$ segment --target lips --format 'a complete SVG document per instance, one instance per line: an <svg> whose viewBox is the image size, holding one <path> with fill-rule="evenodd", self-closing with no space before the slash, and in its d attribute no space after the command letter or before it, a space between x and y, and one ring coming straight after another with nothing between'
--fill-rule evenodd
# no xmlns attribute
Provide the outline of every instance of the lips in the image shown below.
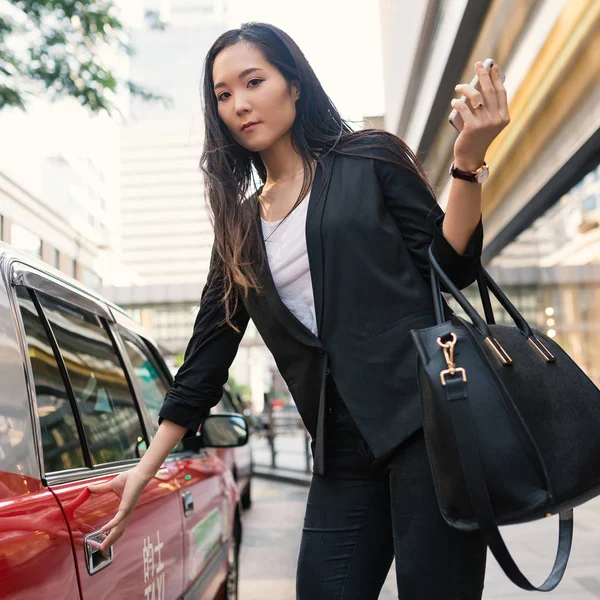
<svg viewBox="0 0 600 600"><path fill-rule="evenodd" d="M260 123L256 122L252 122L243 126L242 131L245 131L253 129L253 128Z"/></svg>

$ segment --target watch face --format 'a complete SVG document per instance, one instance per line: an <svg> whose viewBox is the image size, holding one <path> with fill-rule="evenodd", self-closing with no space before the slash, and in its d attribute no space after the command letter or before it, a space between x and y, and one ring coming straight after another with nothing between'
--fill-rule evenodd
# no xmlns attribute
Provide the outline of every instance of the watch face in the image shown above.
<svg viewBox="0 0 600 600"><path fill-rule="evenodd" d="M486 181L489 175L489 169L484 169L484 170L480 172L477 176L477 182L481 184L482 183Z"/></svg>

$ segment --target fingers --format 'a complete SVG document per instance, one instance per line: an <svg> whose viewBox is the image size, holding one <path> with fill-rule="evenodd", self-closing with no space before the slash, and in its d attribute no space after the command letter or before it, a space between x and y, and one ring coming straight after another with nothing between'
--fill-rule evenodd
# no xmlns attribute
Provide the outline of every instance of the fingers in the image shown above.
<svg viewBox="0 0 600 600"><path fill-rule="evenodd" d="M475 71L479 79L479 84L483 94L483 103L491 113L497 106L496 93L496 89L487 70L479 60L475 66Z"/></svg>
<svg viewBox="0 0 600 600"><path fill-rule="evenodd" d="M460 84L455 87L455 91L460 93L466 97L466 105L472 110L472 114L475 114L476 110L473 110L477 107L478 112L493 110L495 106L495 99L494 99L495 89L489 77L485 68L477 66L478 62L475 67L479 82L479 87L481 91L475 87L468 84ZM490 86L494 91L490 93ZM484 76L488 78L486 82Z"/></svg>
<svg viewBox="0 0 600 600"><path fill-rule="evenodd" d="M104 552L111 548L111 547L123 534L124 530L124 526L118 526L111 530L110 532L104 540L99 546L100 550Z"/></svg>
<svg viewBox="0 0 600 600"><path fill-rule="evenodd" d="M125 511L119 510L113 519L107 523L99 530L98 535L100 536L104 535L106 536L100 543L91 540L87 542L91 547L97 550L106 551L123 535L127 521Z"/></svg>
<svg viewBox="0 0 600 600"><path fill-rule="evenodd" d="M107 536L100 546L101 550L105 551L111 547L117 540L121 538L124 533L128 518L129 517L118 514L111 523L116 523L110 530ZM110 522L101 529L107 532Z"/></svg>
<svg viewBox="0 0 600 600"><path fill-rule="evenodd" d="M507 93L502 80L499 67L496 63L491 70L491 79L495 88L497 101L498 110L502 118L506 120L509 120Z"/></svg>
<svg viewBox="0 0 600 600"><path fill-rule="evenodd" d="M468 125L472 125L476 118L473 110L466 104L465 100L459 99L452 99L451 102L451 106L460 114L462 118L464 123L464 127L467 127Z"/></svg>
<svg viewBox="0 0 600 600"><path fill-rule="evenodd" d="M119 533L118 529L113 529L113 530L106 532L104 539L100 543L95 540L88 540L88 545L94 549L104 552L110 549L113 544L120 538L123 532Z"/></svg>
<svg viewBox="0 0 600 600"><path fill-rule="evenodd" d="M483 96L479 91L467 84L460 84L455 86L455 90L463 95L465 98L460 98L471 110L480 103L483 104Z"/></svg>
<svg viewBox="0 0 600 600"><path fill-rule="evenodd" d="M461 115L465 124L474 124L478 118L485 116L490 125L506 125L509 121L506 90L504 87L498 66L494 64L489 74L479 61L475 64L475 70L478 76L480 91L468 84L460 84L455 87L456 91L462 94L465 98L451 100L451 104ZM481 108L474 107L481 106Z"/></svg>
<svg viewBox="0 0 600 600"><path fill-rule="evenodd" d="M115 516L112 520L107 523L100 529L99 533L102 534L108 530L111 530L117 526L123 521L125 514L123 510L118 510Z"/></svg>

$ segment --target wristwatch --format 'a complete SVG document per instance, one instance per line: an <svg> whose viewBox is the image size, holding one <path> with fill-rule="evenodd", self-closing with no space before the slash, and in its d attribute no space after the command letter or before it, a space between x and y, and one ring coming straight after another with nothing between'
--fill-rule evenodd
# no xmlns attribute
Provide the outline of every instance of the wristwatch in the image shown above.
<svg viewBox="0 0 600 600"><path fill-rule="evenodd" d="M481 184L486 181L489 175L489 167L485 161L482 166L475 171L469 172L458 169L455 165L455 161L453 161L450 167L449 174L453 177L467 181Z"/></svg>

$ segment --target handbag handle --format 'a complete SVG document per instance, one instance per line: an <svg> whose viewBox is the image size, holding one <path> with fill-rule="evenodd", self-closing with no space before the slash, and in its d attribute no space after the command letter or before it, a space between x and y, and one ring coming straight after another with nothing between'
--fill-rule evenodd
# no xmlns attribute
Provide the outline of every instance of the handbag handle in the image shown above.
<svg viewBox="0 0 600 600"><path fill-rule="evenodd" d="M537 337L525 319L483 267L480 264L477 275L477 281L486 319L484 320L463 294L442 269L429 246L428 252L431 269L431 280L434 310L437 323L441 324L445 321L442 305L443 299L440 285L440 281L461 307L470 319L476 329L499 356L503 364L512 364L511 360L489 329L488 324L494 324L495 321L489 295L490 290L512 319L519 330L542 356L548 363L556 360L552 354Z"/></svg>
<svg viewBox="0 0 600 600"><path fill-rule="evenodd" d="M495 324L495 320L493 310L490 299L489 290L488 290L482 268L479 268L477 274L477 279L478 287L484 311L485 319L488 324Z"/></svg>
<svg viewBox="0 0 600 600"><path fill-rule="evenodd" d="M489 289L511 317L517 327L526 338L534 334L524 318L483 267L480 264L477 275L477 280L480 294L486 315L486 321L481 316L447 275L439 264L430 247L428 251L433 274L432 283L434 278L441 281L472 321L482 335L489 334L489 330L486 326L486 322L490 324L495 323L489 295ZM437 282L437 302L441 307L441 289ZM436 302L434 297L434 307Z"/></svg>

